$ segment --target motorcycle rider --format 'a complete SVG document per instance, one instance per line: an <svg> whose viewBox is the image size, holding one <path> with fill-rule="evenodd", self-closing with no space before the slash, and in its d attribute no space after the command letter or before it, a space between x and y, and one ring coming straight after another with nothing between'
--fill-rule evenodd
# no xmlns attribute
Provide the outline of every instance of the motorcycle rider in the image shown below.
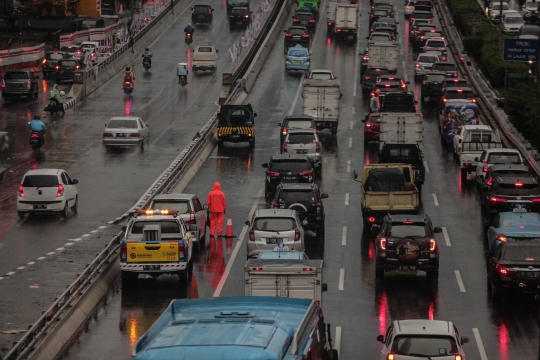
<svg viewBox="0 0 540 360"><path fill-rule="evenodd" d="M178 66L177 70L177 74L180 78L181 75L185 75L186 77L186 86L187 84L187 76L189 72L187 68L187 67L186 63L179 63Z"/></svg>
<svg viewBox="0 0 540 360"><path fill-rule="evenodd" d="M65 112L63 104L63 101L60 93L58 90L58 84L54 84L53 88L50 93L50 99L55 101L56 103L56 108L60 110L64 116Z"/></svg>
<svg viewBox="0 0 540 360"><path fill-rule="evenodd" d="M40 116L41 115L35 114L33 119L28 123L28 127L31 132L35 132L39 134L39 138L42 145L44 145L45 144L44 139L44 134L46 130L46 128L45 124L41 121Z"/></svg>
<svg viewBox="0 0 540 360"><path fill-rule="evenodd" d="M123 85L126 81L130 81L132 85L133 90L135 90L135 76L130 67L126 67L126 69L123 75ZM122 87L123 89L123 86Z"/></svg>
<svg viewBox="0 0 540 360"><path fill-rule="evenodd" d="M148 59L150 66L152 63L152 59L151 59L153 54L150 52L149 48L145 48L144 52L142 54L143 62L143 64L145 59Z"/></svg>
<svg viewBox="0 0 540 360"><path fill-rule="evenodd" d="M193 32L194 34L195 29L193 28L191 23L188 23L188 26L184 29L185 35L186 33L186 37L187 39L187 34L191 34L192 38L193 36Z"/></svg>

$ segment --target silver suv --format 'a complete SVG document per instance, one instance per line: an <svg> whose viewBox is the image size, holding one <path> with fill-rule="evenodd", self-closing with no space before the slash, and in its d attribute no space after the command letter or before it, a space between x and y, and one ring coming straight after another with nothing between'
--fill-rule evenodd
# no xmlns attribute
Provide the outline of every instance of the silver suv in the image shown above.
<svg viewBox="0 0 540 360"><path fill-rule="evenodd" d="M438 360L448 360L465 359L465 354L461 346L469 341L469 338L465 336L459 336L459 332L452 322L447 321L418 319L420 320L404 320L394 321L389 327L385 335L379 335L376 339L384 344L380 359L383 360L391 359L424 360L432 357Z"/></svg>
<svg viewBox="0 0 540 360"><path fill-rule="evenodd" d="M284 249L278 244L282 243L286 250L300 251L304 251L304 231L302 227L302 223L295 210L285 209L260 209L255 212L251 220L244 223L249 226L249 239L247 242L247 258L256 257L262 251Z"/></svg>
<svg viewBox="0 0 540 360"><path fill-rule="evenodd" d="M194 241L203 244L206 236L206 226L208 223L208 207L205 203L203 206L197 196L193 194L179 193L171 193L167 194L158 194L152 201L149 208L152 209L157 209L178 210L180 217L186 225L196 225L198 229Z"/></svg>
<svg viewBox="0 0 540 360"><path fill-rule="evenodd" d="M282 154L298 154L307 155L317 173L322 174L322 145L318 137L316 130L311 129L301 130L291 129L285 138L282 149Z"/></svg>

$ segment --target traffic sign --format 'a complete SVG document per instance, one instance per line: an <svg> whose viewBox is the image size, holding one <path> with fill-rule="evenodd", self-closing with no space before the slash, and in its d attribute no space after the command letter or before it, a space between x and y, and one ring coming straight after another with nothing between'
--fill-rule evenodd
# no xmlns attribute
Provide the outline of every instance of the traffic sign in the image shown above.
<svg viewBox="0 0 540 360"><path fill-rule="evenodd" d="M526 62L530 61L534 62L538 61L538 55L539 39L504 39L503 60L506 61L515 61Z"/></svg>
<svg viewBox="0 0 540 360"><path fill-rule="evenodd" d="M470 27L476 27L481 26L482 22L482 18L479 16L468 16L467 19L467 25Z"/></svg>

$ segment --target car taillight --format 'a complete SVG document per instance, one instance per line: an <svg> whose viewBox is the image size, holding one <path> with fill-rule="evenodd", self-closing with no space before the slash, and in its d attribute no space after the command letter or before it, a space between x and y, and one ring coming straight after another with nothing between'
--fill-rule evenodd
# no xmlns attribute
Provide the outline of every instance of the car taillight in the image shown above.
<svg viewBox="0 0 540 360"><path fill-rule="evenodd" d="M2 80L2 82L1 87L4 88L6 87L4 80Z"/></svg>
<svg viewBox="0 0 540 360"><path fill-rule="evenodd" d="M341 28L340 30L339 28L335 31L340 32L341 32Z"/></svg>
<svg viewBox="0 0 540 360"><path fill-rule="evenodd" d="M271 177L278 177L280 176L280 172L276 172L268 171L268 176Z"/></svg>
<svg viewBox="0 0 540 360"><path fill-rule="evenodd" d="M370 128L371 127L371 123L367 122L366 123L366 127Z"/></svg>
<svg viewBox="0 0 540 360"><path fill-rule="evenodd" d="M185 245L183 243L179 243L178 246L178 252L179 258L181 258L185 257Z"/></svg>
<svg viewBox="0 0 540 360"><path fill-rule="evenodd" d="M293 19L293 22L296 23L297 23L301 21L297 19Z"/></svg>
<svg viewBox="0 0 540 360"><path fill-rule="evenodd" d="M386 249L387 239L385 238L380 238L379 242L380 244L380 248L385 251L386 251Z"/></svg>
<svg viewBox="0 0 540 360"><path fill-rule="evenodd" d="M475 98L471 98L470 100L469 98L469 102L474 103L476 102L476 99Z"/></svg>
<svg viewBox="0 0 540 360"><path fill-rule="evenodd" d="M292 37L292 34L288 33L287 32L285 36L288 37Z"/></svg>
<svg viewBox="0 0 540 360"><path fill-rule="evenodd" d="M316 206L316 212L317 214L321 214L322 210L322 206L321 203L317 203Z"/></svg>
<svg viewBox="0 0 540 360"><path fill-rule="evenodd" d="M315 20L314 19L310 19L309 22L310 23L315 23Z"/></svg>
<svg viewBox="0 0 540 360"><path fill-rule="evenodd" d="M310 182L312 180L313 172L314 171L310 170L308 171L300 172L299 175L305 177L307 177Z"/></svg>
<svg viewBox="0 0 540 360"><path fill-rule="evenodd" d="M517 271L515 270L504 266L500 266L499 268L499 272L501 275L508 276L516 275L517 273Z"/></svg>
<svg viewBox="0 0 540 360"><path fill-rule="evenodd" d="M430 18L427 20L430 22L433 20Z"/></svg>
<svg viewBox="0 0 540 360"><path fill-rule="evenodd" d="M61 67L57 65L56 68L56 70L59 70L60 68Z"/></svg>
<svg viewBox="0 0 540 360"><path fill-rule="evenodd" d="M442 102L447 102L447 99L445 98L441 99L444 101Z"/></svg>
<svg viewBox="0 0 540 360"><path fill-rule="evenodd" d="M507 199L505 198L500 198L495 196L491 196L493 197L490 197L490 201L493 202L497 203L498 202L507 202Z"/></svg>
<svg viewBox="0 0 540 360"><path fill-rule="evenodd" d="M492 184L492 178L490 177L487 182L486 184L487 186L491 186Z"/></svg>
<svg viewBox="0 0 540 360"><path fill-rule="evenodd" d="M253 242L255 241L254 230L250 230L249 233L249 241Z"/></svg>
<svg viewBox="0 0 540 360"><path fill-rule="evenodd" d="M516 187L520 187L524 185L523 184L518 182L516 182L515 185Z"/></svg>
<svg viewBox="0 0 540 360"><path fill-rule="evenodd" d="M300 241L300 230L296 229L295 232L294 242Z"/></svg>
<svg viewBox="0 0 540 360"><path fill-rule="evenodd" d="M31 82L29 79L27 82L27 89L30 89L31 87Z"/></svg>
<svg viewBox="0 0 540 360"><path fill-rule="evenodd" d="M387 356L387 360L395 360L395 357L393 353L389 353Z"/></svg>
<svg viewBox="0 0 540 360"><path fill-rule="evenodd" d="M430 239L430 251L433 252L436 250L436 239Z"/></svg>
<svg viewBox="0 0 540 360"><path fill-rule="evenodd" d="M208 11L208 13L212 13L212 9L209 8Z"/></svg>
<svg viewBox="0 0 540 360"><path fill-rule="evenodd" d="M109 137L113 137L113 134L111 133L104 133L103 136L103 138Z"/></svg>
<svg viewBox="0 0 540 360"><path fill-rule="evenodd" d="M39 139L39 134L37 133L32 133L31 135L31 139Z"/></svg>
<svg viewBox="0 0 540 360"><path fill-rule="evenodd" d="M373 223L377 220L376 219L375 217L368 217L368 222Z"/></svg>
<svg viewBox="0 0 540 360"><path fill-rule="evenodd" d="M125 244L122 244L121 249L121 258L122 260L126 260L127 258L127 244L123 243Z"/></svg>
<svg viewBox="0 0 540 360"><path fill-rule="evenodd" d="M22 185L23 184L21 184L18 189L19 193L19 197L24 197L24 189Z"/></svg>
<svg viewBox="0 0 540 360"><path fill-rule="evenodd" d="M536 203L540 203L540 198L534 198L530 200L532 201L530 202Z"/></svg>
<svg viewBox="0 0 540 360"><path fill-rule="evenodd" d="M372 77L365 77L365 81L369 81L371 78Z"/></svg>
<svg viewBox="0 0 540 360"><path fill-rule="evenodd" d="M128 137L133 138L139 138L140 136L140 134L138 133L133 133Z"/></svg>
<svg viewBox="0 0 540 360"><path fill-rule="evenodd" d="M318 141L316 143L316 152L319 152L317 153L321 152L321 143L322 142Z"/></svg>
<svg viewBox="0 0 540 360"><path fill-rule="evenodd" d="M81 67L78 65L76 65L75 68L78 69Z"/></svg>
<svg viewBox="0 0 540 360"><path fill-rule="evenodd" d="M309 38L309 34L304 34L303 33L302 38Z"/></svg>
<svg viewBox="0 0 540 360"><path fill-rule="evenodd" d="M58 187L56 197L61 197L64 193L64 188L62 184L59 184Z"/></svg>
<svg viewBox="0 0 540 360"><path fill-rule="evenodd" d="M458 76L457 72L453 74L453 77L457 77Z"/></svg>
<svg viewBox="0 0 540 360"><path fill-rule="evenodd" d="M496 234L496 239L499 241L503 242L507 242L507 237L503 234Z"/></svg>
<svg viewBox="0 0 540 360"><path fill-rule="evenodd" d="M284 127L282 133L283 136L286 136L287 134L287 127Z"/></svg>
<svg viewBox="0 0 540 360"><path fill-rule="evenodd" d="M194 12L194 8L191 8L192 12Z"/></svg>
<svg viewBox="0 0 540 360"><path fill-rule="evenodd" d="M42 63L45 64L47 62L46 58L45 60L44 58Z"/></svg>
<svg viewBox="0 0 540 360"><path fill-rule="evenodd" d="M483 167L483 172L488 172L489 168L487 167Z"/></svg>
<svg viewBox="0 0 540 360"><path fill-rule="evenodd" d="M334 24L332 22L328 22L327 24L328 26L332 26Z"/></svg>
<svg viewBox="0 0 540 360"><path fill-rule="evenodd" d="M286 153L287 153L288 141L286 141L285 143L284 141L283 148L283 152Z"/></svg>

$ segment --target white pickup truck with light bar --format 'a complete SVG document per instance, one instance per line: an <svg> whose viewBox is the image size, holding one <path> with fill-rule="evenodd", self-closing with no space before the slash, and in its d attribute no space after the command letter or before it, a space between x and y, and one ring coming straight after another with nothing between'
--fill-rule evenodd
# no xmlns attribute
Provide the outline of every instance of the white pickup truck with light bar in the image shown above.
<svg viewBox="0 0 540 360"><path fill-rule="evenodd" d="M155 277L165 274L177 274L182 285L186 284L193 265L192 258L193 242L197 229L196 225L187 226L178 214L178 210L152 209L154 210L139 210L123 229L125 233L121 244L120 261L120 267L123 284L136 282L139 274L146 274Z"/></svg>

